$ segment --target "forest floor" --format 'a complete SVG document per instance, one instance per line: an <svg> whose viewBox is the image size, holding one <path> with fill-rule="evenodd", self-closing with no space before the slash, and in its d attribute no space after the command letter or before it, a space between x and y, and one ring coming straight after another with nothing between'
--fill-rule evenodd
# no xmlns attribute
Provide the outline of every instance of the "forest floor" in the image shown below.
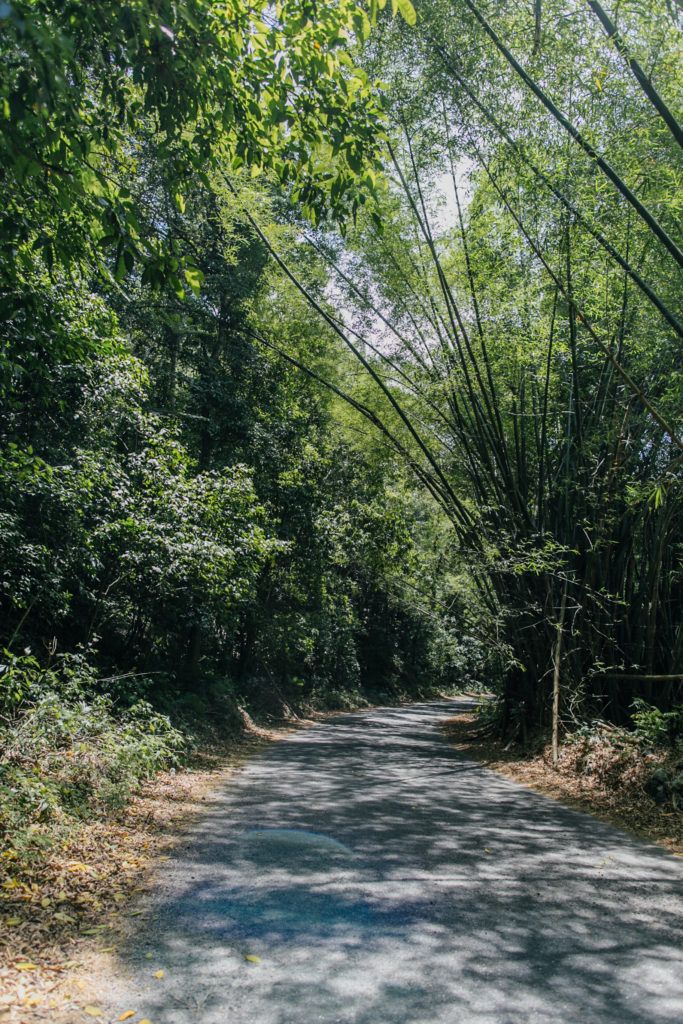
<svg viewBox="0 0 683 1024"><path fill-rule="evenodd" d="M212 792L227 782L255 752L296 728L314 724L308 719L263 728L247 720L244 734L198 752L186 769L161 773L145 785L115 819L84 822L69 839L34 864L20 864L0 854L0 1024L23 1024L43 1020L71 1023L75 1020L102 1019L86 979L104 970L109 955L115 952L123 929L131 931L140 912L134 908L142 895L155 887L155 877L174 848L181 844L193 822L201 815Z"/></svg>
<svg viewBox="0 0 683 1024"><path fill-rule="evenodd" d="M484 735L475 713L468 711L448 719L444 724L444 732L457 750L505 776L576 809L593 814L601 820L663 846L675 855L683 857L683 813L658 804L643 791L639 778L621 777L618 785L606 785L596 774L582 774L570 749L565 749L556 768L552 763L550 746L534 753L507 746L503 741Z"/></svg>

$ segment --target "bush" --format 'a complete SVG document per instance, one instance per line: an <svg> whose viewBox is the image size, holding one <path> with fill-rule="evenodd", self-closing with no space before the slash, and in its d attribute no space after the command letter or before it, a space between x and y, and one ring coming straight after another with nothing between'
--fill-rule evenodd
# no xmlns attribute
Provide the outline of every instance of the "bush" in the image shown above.
<svg viewBox="0 0 683 1024"><path fill-rule="evenodd" d="M325 684L316 686L312 689L309 700L310 707L314 710L323 710L338 711L353 710L368 706L368 699L357 689L346 689Z"/></svg>
<svg viewBox="0 0 683 1024"><path fill-rule="evenodd" d="M636 799L646 795L661 805L670 805L679 810L683 809L683 747L682 738L683 710L680 706L669 712L663 712L640 699L634 702L633 729L618 728L598 720L583 726L567 737L561 756L561 766L591 779L607 790L630 790Z"/></svg>
<svg viewBox="0 0 683 1024"><path fill-rule="evenodd" d="M63 659L57 670L40 671L28 655L13 661L12 673L21 672L27 695L23 703L4 719L0 732L0 833L4 846L15 850L20 856L29 857L48 847L81 820L108 816L125 805L142 781L151 778L157 771L179 764L186 742L166 716L158 714L148 703L140 701L125 710L118 710L109 696L94 694L96 679L83 658Z"/></svg>
<svg viewBox="0 0 683 1024"><path fill-rule="evenodd" d="M683 704L679 704L666 713L638 698L633 703L634 711L632 718L634 725L635 735L643 742L654 747L683 744Z"/></svg>

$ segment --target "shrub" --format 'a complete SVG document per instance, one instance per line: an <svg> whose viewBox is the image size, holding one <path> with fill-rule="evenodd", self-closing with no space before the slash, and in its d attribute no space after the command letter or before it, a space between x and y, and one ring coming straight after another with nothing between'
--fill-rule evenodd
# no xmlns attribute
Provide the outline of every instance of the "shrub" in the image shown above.
<svg viewBox="0 0 683 1024"><path fill-rule="evenodd" d="M683 704L678 705L666 712L646 703L644 700L638 698L633 702L634 712L632 716L635 734L638 739L651 746L662 746L683 744Z"/></svg>
<svg viewBox="0 0 683 1024"><path fill-rule="evenodd" d="M179 764L186 742L166 716L158 714L148 703L141 701L124 710L118 710L110 697L93 693L96 680L84 659L63 659L57 670L41 671L27 655L13 663L13 673L21 671L26 693L25 701L3 720L0 732L0 834L5 845L24 857L35 856L81 820L110 815L125 805L141 782L163 769Z"/></svg>
<svg viewBox="0 0 683 1024"><path fill-rule="evenodd" d="M683 809L683 748L681 728L683 721L682 710L680 706L669 712L663 712L639 699L634 704L633 729L618 728L597 720L581 727L568 737L561 756L561 767L585 776L607 790L630 790L637 800L645 794L661 805L670 805L679 810Z"/></svg>

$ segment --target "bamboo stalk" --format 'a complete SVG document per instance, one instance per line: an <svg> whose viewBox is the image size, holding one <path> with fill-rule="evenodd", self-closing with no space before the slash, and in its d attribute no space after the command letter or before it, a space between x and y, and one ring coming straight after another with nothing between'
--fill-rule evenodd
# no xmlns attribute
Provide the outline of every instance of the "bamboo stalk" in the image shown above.
<svg viewBox="0 0 683 1024"><path fill-rule="evenodd" d="M610 673L602 672L595 675L595 679L603 679L621 682L666 683L683 683L683 674L642 674Z"/></svg>
<svg viewBox="0 0 683 1024"><path fill-rule="evenodd" d="M683 130L677 120L655 88L651 79L632 55L626 42L619 33L615 25L597 0L587 0L588 5L600 22L608 38L622 57L647 98L667 126L678 145L683 149Z"/></svg>
<svg viewBox="0 0 683 1024"><path fill-rule="evenodd" d="M622 268L679 336L683 338L683 325L631 264L609 241L605 236L586 219L579 209L528 156L520 145L500 123L487 106L481 102L454 65L448 54L436 41L431 39L435 50L448 70L453 76L471 101L484 116L512 150L575 219Z"/></svg>
<svg viewBox="0 0 683 1024"><path fill-rule="evenodd" d="M559 759L559 719L560 697L560 672L564 622L566 609L567 589L568 585L565 581L561 602L560 612L557 624L557 635L553 659L553 694L552 717L552 763L556 766Z"/></svg>
<svg viewBox="0 0 683 1024"><path fill-rule="evenodd" d="M464 0L465 4L513 70L523 82L571 137L600 169L637 213L679 265L683 269L683 252L650 211L638 198L607 161L600 155L589 141L567 118L538 84L524 69L472 1Z"/></svg>

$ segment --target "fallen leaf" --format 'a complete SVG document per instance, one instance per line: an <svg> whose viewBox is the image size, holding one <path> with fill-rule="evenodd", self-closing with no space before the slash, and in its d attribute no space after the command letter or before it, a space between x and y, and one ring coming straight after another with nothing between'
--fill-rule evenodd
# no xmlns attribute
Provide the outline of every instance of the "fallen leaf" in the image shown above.
<svg viewBox="0 0 683 1024"><path fill-rule="evenodd" d="M154 958L154 954L151 952L149 952L145 954L145 956L147 960L151 960Z"/></svg>
<svg viewBox="0 0 683 1024"><path fill-rule="evenodd" d="M37 969L37 965L31 962L25 961L27 962L19 962L14 965L17 970L24 971L32 971Z"/></svg>
<svg viewBox="0 0 683 1024"><path fill-rule="evenodd" d="M118 1017L118 1021L125 1021L136 1015L137 1011L129 1010L124 1012Z"/></svg>
<svg viewBox="0 0 683 1024"><path fill-rule="evenodd" d="M155 972L154 972L153 976L157 979L160 980L164 977L164 973L165 973L163 969L160 969Z"/></svg>
<svg viewBox="0 0 683 1024"><path fill-rule="evenodd" d="M5 924L6 926L11 927L21 924L22 920L20 917L14 917L6 919Z"/></svg>
<svg viewBox="0 0 683 1024"><path fill-rule="evenodd" d="M244 956L244 959L249 962L256 963L261 963L261 958L255 955L248 954Z"/></svg>
<svg viewBox="0 0 683 1024"><path fill-rule="evenodd" d="M85 1013L92 1017L97 1018L103 1016L103 1012L101 1008L93 1005L86 1005L83 1009Z"/></svg>
<svg viewBox="0 0 683 1024"><path fill-rule="evenodd" d="M143 1019L139 1021L139 1024L152 1024L152 1022L147 1018L143 1018Z"/></svg>

